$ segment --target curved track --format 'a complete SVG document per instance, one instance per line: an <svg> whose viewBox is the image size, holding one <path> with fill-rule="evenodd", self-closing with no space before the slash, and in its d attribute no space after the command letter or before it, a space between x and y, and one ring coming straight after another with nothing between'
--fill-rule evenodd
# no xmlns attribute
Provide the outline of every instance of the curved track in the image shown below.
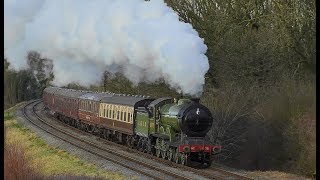
<svg viewBox="0 0 320 180"><path fill-rule="evenodd" d="M23 108L23 114L27 120L31 122L34 125L46 132L56 137L77 147L93 154L107 160L115 163L139 173L151 178L158 179L192 179L182 173L174 172L160 166L156 166L142 161L127 155L114 151L114 149L103 146L84 139L61 128L57 128L55 125L51 124L46 121L35 112L35 107L41 103L41 100L35 100L27 103ZM162 163L180 168L186 171L190 171L205 177L212 179L249 179L247 177L232 173L219 168L213 168L202 170L197 169L173 163L169 161L147 154L134 150L134 153L137 153ZM116 143L101 139L105 143L123 147L127 147ZM68 128L72 128L80 133L89 134L79 130L69 125ZM29 107L32 114L28 114L28 109ZM57 121L65 126L67 125L59 121Z"/></svg>
<svg viewBox="0 0 320 180"><path fill-rule="evenodd" d="M83 139L61 129L57 129L54 125L48 123L39 117L34 111L35 106L42 101L33 101L26 104L23 108L23 114L27 119L29 121L34 125L46 132L56 137L77 147L93 154L102 158L120 165L151 178L158 179L190 179L187 177L185 177L176 173L167 171L157 167L141 162L130 157L127 157L111 150L111 149L102 148L102 147L98 145ZM31 116L26 108L32 106L32 110L31 111L32 115Z"/></svg>

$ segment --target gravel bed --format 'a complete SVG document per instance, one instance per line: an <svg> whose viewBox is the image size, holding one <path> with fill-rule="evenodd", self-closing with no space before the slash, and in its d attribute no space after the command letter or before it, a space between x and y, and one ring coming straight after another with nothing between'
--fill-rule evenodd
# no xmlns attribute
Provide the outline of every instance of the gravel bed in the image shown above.
<svg viewBox="0 0 320 180"><path fill-rule="evenodd" d="M44 107L40 104L36 109L37 114L42 118L49 122L49 123L61 128L69 128L69 131L68 132L76 135L82 138L82 139L90 141L96 144L102 145L105 148L112 149L112 151L116 151L121 153L122 154L127 155L133 158L141 161L146 162L155 166L164 169L180 173L182 175L186 176L191 179L208 179L192 172L175 168L165 164L157 162L156 161L144 156L140 153L136 152L133 150L124 146L114 145L114 143L101 139L98 137L91 134L80 132L79 134L78 130L73 130L56 120L51 118L47 118L50 116L44 112L43 108Z"/></svg>
<svg viewBox="0 0 320 180"><path fill-rule="evenodd" d="M105 148L110 149L112 149L112 151L116 151L120 153L141 161L146 162L153 165L157 167L162 167L162 169L164 169L180 173L182 175L186 176L191 179L208 179L192 172L184 170L178 169L169 165L163 164L164 163L155 162L158 160L153 160L147 157L142 155L142 154L124 146L114 145L114 143L109 142L91 134L81 132L81 133L77 132L77 130L69 129L69 133L75 134L83 139L90 141L96 144L98 144ZM41 109L42 106L40 104L40 110L38 107L36 110L40 116L42 118L49 122L51 124L53 124L61 128L66 128L63 124L56 120L54 120L50 118L48 118L48 115L44 113L43 108Z"/></svg>
<svg viewBox="0 0 320 180"><path fill-rule="evenodd" d="M38 128L33 126L29 121L24 118L22 113L22 109L18 109L16 113L18 122L23 124L35 132L39 136L41 137L49 144L60 149L66 150L68 152L75 155L80 158L88 162L95 164L98 168L122 173L129 179L134 176L140 179L150 179L150 178L115 163L102 159L102 158L85 151L54 137ZM93 135L81 132L77 132L76 130L69 129L69 133L75 134L86 140L96 143L100 145L102 144L108 148L112 148L114 150L130 156L136 159L156 165L158 167L180 173L191 179L208 179L192 172L179 169L160 163L154 161L157 161L144 157L141 153L137 153L130 149L126 147L122 147L116 146L105 142L109 141L102 140L98 137ZM44 111L42 103L35 108L38 115L50 123L62 128L70 128L66 127L62 123L54 119L50 118L48 114ZM158 177L163 177L162 175ZM158 174L157 172L154 174Z"/></svg>
<svg viewBox="0 0 320 180"><path fill-rule="evenodd" d="M18 117L16 118L19 122L23 124L35 132L39 136L41 137L49 144L60 149L66 150L68 152L75 155L80 158L88 162L95 164L100 169L108 170L122 173L124 175L129 179L132 179L133 175L139 179L151 179L138 173L119 165L101 158L85 151L52 136L35 127L24 118L20 109L16 113ZM163 167L163 169L168 169L172 170L179 171L183 174L187 175L191 179L208 179L198 175L193 172L183 170L172 167L170 165L156 162L158 160L144 157L141 153L135 152L135 151L125 147L121 147L113 145L110 143L105 143L106 141L99 138L99 137L89 134L85 134L70 130L69 132L77 134L84 139L92 141L95 143L103 144L109 148L111 148L115 151L121 152L121 153L133 156L134 158L153 164ZM270 174L267 175L263 173L255 173L248 171L227 167L213 163L212 167L217 167L231 172L239 175L243 175L250 178L257 179L268 179L270 176ZM67 128L64 126L56 120L48 118L48 114L45 115L42 104L37 107L37 111L40 116L62 128ZM297 176L290 176L289 180L290 179L308 179ZM277 176L282 178L287 179L282 176Z"/></svg>

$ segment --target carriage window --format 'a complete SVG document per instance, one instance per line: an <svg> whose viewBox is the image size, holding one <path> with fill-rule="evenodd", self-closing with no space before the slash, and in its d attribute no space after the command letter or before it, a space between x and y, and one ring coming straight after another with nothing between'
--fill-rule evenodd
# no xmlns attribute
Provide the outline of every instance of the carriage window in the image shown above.
<svg viewBox="0 0 320 180"><path fill-rule="evenodd" d="M109 105L104 105L105 109L104 108L105 113L105 117L107 117L108 119L109 115Z"/></svg>
<svg viewBox="0 0 320 180"><path fill-rule="evenodd" d="M120 116L120 120L123 120L123 112L121 110Z"/></svg>
<svg viewBox="0 0 320 180"><path fill-rule="evenodd" d="M131 112L130 115L130 121L128 122L132 122L133 120L133 112Z"/></svg>
<svg viewBox="0 0 320 180"><path fill-rule="evenodd" d="M108 105L109 106L105 105L107 106L106 111L106 117L111 118L110 106Z"/></svg>
<svg viewBox="0 0 320 180"><path fill-rule="evenodd" d="M106 113L106 117L109 118L109 105L105 105L105 109L104 109Z"/></svg>
<svg viewBox="0 0 320 180"><path fill-rule="evenodd" d="M128 122L131 122L131 113L129 111L128 116Z"/></svg>
<svg viewBox="0 0 320 180"><path fill-rule="evenodd" d="M105 105L106 109L105 107L105 115L108 119L109 115L109 109L110 109L108 105Z"/></svg>
<svg viewBox="0 0 320 180"><path fill-rule="evenodd" d="M114 106L113 111L113 115L114 113L113 118L114 119L118 118L117 117L117 106Z"/></svg>
<svg viewBox="0 0 320 180"><path fill-rule="evenodd" d="M102 104L100 104L100 109L99 110L101 115L99 115L103 117L104 115L104 110Z"/></svg>
<svg viewBox="0 0 320 180"><path fill-rule="evenodd" d="M133 121L133 117L134 113L132 109L131 120L132 123Z"/></svg>
<svg viewBox="0 0 320 180"><path fill-rule="evenodd" d="M108 105L104 105L104 113L105 115L103 116L107 118L108 116L108 110L109 112L108 108L109 110Z"/></svg>
<svg viewBox="0 0 320 180"><path fill-rule="evenodd" d="M99 110L100 116L103 116L104 111L101 104L100 103Z"/></svg>
<svg viewBox="0 0 320 180"><path fill-rule="evenodd" d="M127 118L126 120L127 115L126 117L127 113L128 112L124 112L123 116L124 115L123 119L126 123Z"/></svg>
<svg viewBox="0 0 320 180"><path fill-rule="evenodd" d="M109 111L109 110L108 106L104 104L103 107L104 105L105 117L108 117Z"/></svg>
<svg viewBox="0 0 320 180"><path fill-rule="evenodd" d="M106 105L108 106L107 113L108 118L111 118L111 105Z"/></svg>

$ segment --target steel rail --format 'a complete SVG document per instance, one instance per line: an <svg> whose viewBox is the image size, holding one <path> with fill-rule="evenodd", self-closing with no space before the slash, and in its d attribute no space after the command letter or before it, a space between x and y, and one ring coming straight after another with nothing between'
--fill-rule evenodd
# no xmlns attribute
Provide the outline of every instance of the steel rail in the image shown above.
<svg viewBox="0 0 320 180"><path fill-rule="evenodd" d="M98 149L102 151L105 151L111 154L119 156L123 158L139 165L141 165L150 169L152 169L164 174L172 177L176 179L190 179L189 177L183 176L174 172L164 170L160 168L143 162L113 151L109 149L103 148L89 141L80 138L68 132L66 132L60 129L58 129L53 125L49 123L48 123L38 116L39 115L34 112L34 107L38 104L41 103L41 100L37 100L27 103L23 108L23 114L29 122L46 132L58 138L79 148L86 151L98 156L102 158L110 161L132 170L136 172L138 172L148 177L150 177L156 179L164 179L162 178L157 176L152 173L153 172L149 173L148 171L144 171L135 167L136 166L130 166L127 164L119 160L112 158L109 157L100 153L88 149L82 146L77 143L72 142L70 139L59 136L55 133L48 129L38 124L27 115L26 111L26 107L34 103L37 104L32 107L32 111L36 116L37 120L38 120L50 127L56 131L60 131L59 132L68 136L71 136L72 138L89 145Z"/></svg>
<svg viewBox="0 0 320 180"><path fill-rule="evenodd" d="M179 164L177 164L167 160L162 159L164 158L160 158L138 151L139 150L129 149L135 151L135 153L137 153L148 157L154 160L160 161L167 164L174 165L174 166L182 169L185 170L191 171L201 175L202 176L213 179L241 179L250 180L251 178L228 171L225 170L220 168L215 167L208 169L205 170L205 171L193 168L193 167L186 166ZM92 135L92 134L81 130L63 122L59 121L57 122L60 123L79 132ZM129 147L104 139L98 139L107 143L121 147L127 148ZM122 157L125 158L123 154L117 153L117 155ZM38 117L36 118L41 119L41 118L37 113L33 113ZM110 154L115 152L110 150ZM133 159L130 157L133 161L138 161L135 159ZM142 163L146 164L144 162L140 161L138 163L142 162ZM42 102L40 100L38 104ZM146 165L150 166L149 164ZM149 167L152 168L154 167ZM188 179L190 178L185 178Z"/></svg>

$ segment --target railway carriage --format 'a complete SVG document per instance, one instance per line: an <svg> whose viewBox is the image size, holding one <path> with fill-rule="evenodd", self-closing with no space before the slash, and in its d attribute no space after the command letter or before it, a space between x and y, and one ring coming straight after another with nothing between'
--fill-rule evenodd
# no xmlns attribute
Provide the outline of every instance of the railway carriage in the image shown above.
<svg viewBox="0 0 320 180"><path fill-rule="evenodd" d="M54 107L55 103L54 105L55 102L54 99L55 101L54 97L55 99L54 93L57 89L58 88L49 87L47 88L45 88L43 92L43 99L45 107L52 110L52 109L56 107Z"/></svg>
<svg viewBox="0 0 320 180"><path fill-rule="evenodd" d="M61 89L55 93L57 97L59 103L58 104L58 111L60 112L67 117L71 118L72 119L78 119L79 103L79 99L78 97L82 95L87 93L87 91L79 91L68 89L69 90L63 89Z"/></svg>
<svg viewBox="0 0 320 180"><path fill-rule="evenodd" d="M92 133L95 129L100 123L99 110L101 97L102 98L106 96L112 96L111 94L99 93L88 92L79 96L79 107L78 112L79 122L82 128Z"/></svg>
<svg viewBox="0 0 320 180"><path fill-rule="evenodd" d="M73 90L51 87L44 89L43 95L44 103L46 107L55 112L56 117L73 126L91 133L98 135L103 138L117 142L163 158L183 164L189 164L189 162L196 162L207 166L211 164L213 155L221 152L221 145L212 145L204 140L206 134L210 129L213 121L210 110L197 101L190 99L161 98L157 99L141 96L132 96L110 93L103 93Z"/></svg>
<svg viewBox="0 0 320 180"><path fill-rule="evenodd" d="M135 127L137 127L135 119L136 119L136 113L135 109L141 106L145 107L144 106L152 101L152 99L142 97L122 96L119 95L115 96L109 96L103 97L100 101L100 108L99 112L100 120L100 125L104 127L103 132L103 136L109 139L114 136L117 141L127 144L129 146L134 146L135 136Z"/></svg>

